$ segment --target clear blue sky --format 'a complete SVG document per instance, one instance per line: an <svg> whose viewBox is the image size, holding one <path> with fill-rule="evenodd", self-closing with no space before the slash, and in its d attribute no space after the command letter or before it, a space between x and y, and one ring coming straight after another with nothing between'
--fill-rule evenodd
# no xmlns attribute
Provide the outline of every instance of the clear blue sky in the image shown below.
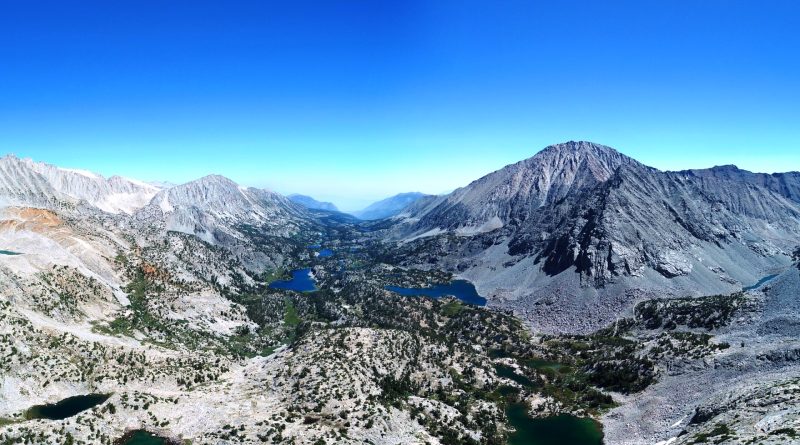
<svg viewBox="0 0 800 445"><path fill-rule="evenodd" d="M530 156L550 143L582 139L607 144L650 165L667 170L731 163L756 171L800 170L800 1L790 1L484 1L349 1L327 2L281 1L0 1L0 150L60 165L151 180L186 181L214 171L244 184L309 194L350 209L392 193L415 190L433 193L448 191L504 165Z"/></svg>

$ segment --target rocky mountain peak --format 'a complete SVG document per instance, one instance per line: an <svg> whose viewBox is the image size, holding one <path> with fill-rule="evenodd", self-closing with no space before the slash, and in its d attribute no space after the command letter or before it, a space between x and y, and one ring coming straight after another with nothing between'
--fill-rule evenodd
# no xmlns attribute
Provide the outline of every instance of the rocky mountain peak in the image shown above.
<svg viewBox="0 0 800 445"><path fill-rule="evenodd" d="M157 204L163 211L168 212L172 211L174 207L196 207L201 209L222 211L236 207L246 206L248 199L238 184L226 177L214 174L205 176L195 180L163 190L154 197L152 202Z"/></svg>
<svg viewBox="0 0 800 445"><path fill-rule="evenodd" d="M278 236L286 236L296 231L299 224L303 222L308 215L303 209L279 194L265 190L242 187L229 178L219 175L209 175L199 179L164 189L154 196L148 205L136 212L134 216L138 223L151 228L184 233L194 235L207 242L214 244L226 244L235 239L247 239L248 234L240 231L238 227L258 227L255 232L262 231Z"/></svg>
<svg viewBox="0 0 800 445"><path fill-rule="evenodd" d="M725 164L727 165L723 165L715 166L711 168L712 170L721 171L740 171L739 167L733 164Z"/></svg>
<svg viewBox="0 0 800 445"><path fill-rule="evenodd" d="M580 152L593 153L598 153L602 152L611 153L620 153L616 150L607 146L588 141L565 141L567 142L553 144L544 148L540 153L549 152L571 152L576 153Z"/></svg>
<svg viewBox="0 0 800 445"><path fill-rule="evenodd" d="M238 188L239 186L236 182L224 176L217 174L211 174L202 177L196 180L186 183L187 185L198 186L210 187L233 188Z"/></svg>
<svg viewBox="0 0 800 445"><path fill-rule="evenodd" d="M622 166L647 167L609 147L585 141L569 141L546 147L534 156L491 173L450 194L409 207L409 220L414 223L410 228L412 236L439 231L453 230L461 234L474 234L495 230L508 224L517 224L527 220L541 209L552 205L569 196L575 196L609 180L617 169Z"/></svg>
<svg viewBox="0 0 800 445"><path fill-rule="evenodd" d="M526 167L540 170L542 174L549 177L552 182L571 182L583 173L587 173L597 181L606 181L619 166L631 164L642 165L633 159L608 146L585 141L569 141L567 142L548 146L533 157L523 162Z"/></svg>

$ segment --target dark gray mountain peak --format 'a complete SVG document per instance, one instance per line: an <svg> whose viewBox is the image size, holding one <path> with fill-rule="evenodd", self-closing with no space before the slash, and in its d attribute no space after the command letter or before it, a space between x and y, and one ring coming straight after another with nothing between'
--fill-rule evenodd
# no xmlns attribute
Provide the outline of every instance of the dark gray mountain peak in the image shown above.
<svg viewBox="0 0 800 445"><path fill-rule="evenodd" d="M586 141L569 141L562 143L554 144L544 148L538 153L532 157L521 162L532 161L538 158L571 159L590 159L600 163L615 163L623 159L629 161L633 160L612 148L604 145Z"/></svg>
<svg viewBox="0 0 800 445"><path fill-rule="evenodd" d="M567 142L553 144L546 147L538 153L563 152L579 152L598 153L602 152L611 153L618 153L618 151L608 146L588 141L565 141Z"/></svg>
<svg viewBox="0 0 800 445"><path fill-rule="evenodd" d="M726 164L724 165L720 165L712 167L711 170L718 171L741 171L741 169L737 166L733 164Z"/></svg>
<svg viewBox="0 0 800 445"><path fill-rule="evenodd" d="M450 194L408 208L414 223L409 229L416 235L432 231L454 230L462 234L475 234L494 230L509 224L518 225L539 213L539 209L553 205L570 196L575 196L608 180L620 166L628 165L643 169L647 167L609 147L584 141L572 141L549 146L530 158L508 166L489 174Z"/></svg>

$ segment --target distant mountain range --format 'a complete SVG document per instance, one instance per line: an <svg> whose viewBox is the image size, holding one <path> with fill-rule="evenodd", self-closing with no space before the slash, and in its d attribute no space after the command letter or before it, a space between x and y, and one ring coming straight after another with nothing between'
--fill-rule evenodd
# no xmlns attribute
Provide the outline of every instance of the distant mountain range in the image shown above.
<svg viewBox="0 0 800 445"><path fill-rule="evenodd" d="M429 198L433 196L417 192L410 192L406 193L401 193L376 202L361 210L346 213L362 220L375 220L393 217L399 214L406 208L413 203L423 198ZM309 196L298 194L292 194L287 197L292 201L308 209L334 212L340 212L338 208L332 203L319 201Z"/></svg>
<svg viewBox="0 0 800 445"><path fill-rule="evenodd" d="M339 211L337 207L331 202L326 202L318 201L313 198L309 196L298 194L292 194L287 197L292 201L305 207L309 209L330 211L337 212Z"/></svg>
<svg viewBox="0 0 800 445"><path fill-rule="evenodd" d="M353 215L363 220L374 220L392 217L397 215L410 205L423 198L433 196L417 192L410 192L406 193L401 193L376 202L359 211L352 212Z"/></svg>

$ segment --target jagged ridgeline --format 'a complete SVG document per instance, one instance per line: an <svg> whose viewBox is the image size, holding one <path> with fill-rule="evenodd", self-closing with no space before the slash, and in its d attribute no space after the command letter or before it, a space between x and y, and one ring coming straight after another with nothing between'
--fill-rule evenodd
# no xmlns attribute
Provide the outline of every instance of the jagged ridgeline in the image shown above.
<svg viewBox="0 0 800 445"><path fill-rule="evenodd" d="M729 166L669 173L650 168L608 147L587 142L570 142L550 147L443 196L404 193L379 202L354 217L338 212L333 204L239 185L217 174L179 185L151 184L9 157L0 158L0 444L270 443L349 444L598 444L791 443L800 434L797 402L800 352L800 270L796 268L800 238L800 173L754 174Z"/></svg>

